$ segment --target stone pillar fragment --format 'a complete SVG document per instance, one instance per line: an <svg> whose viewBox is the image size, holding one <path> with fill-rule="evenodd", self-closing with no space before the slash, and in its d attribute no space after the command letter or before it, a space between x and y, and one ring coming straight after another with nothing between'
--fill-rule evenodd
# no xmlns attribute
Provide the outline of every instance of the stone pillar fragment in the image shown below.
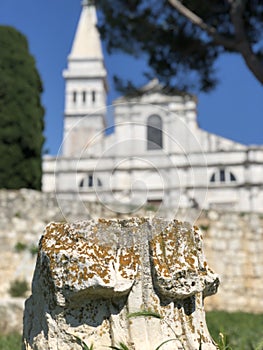
<svg viewBox="0 0 263 350"><path fill-rule="evenodd" d="M207 331L203 301L204 297L216 293L219 282L218 276L210 270L203 255L201 234L197 227L192 228L186 223L182 223L175 220L168 222L161 219L134 218L127 220L104 220L69 223L50 223L40 241L40 249L34 274L31 297L26 301L24 317L24 350L75 350L89 348L93 345L94 350L115 347L125 344L129 350L155 350L158 346L162 349L212 350L217 348Z"/></svg>

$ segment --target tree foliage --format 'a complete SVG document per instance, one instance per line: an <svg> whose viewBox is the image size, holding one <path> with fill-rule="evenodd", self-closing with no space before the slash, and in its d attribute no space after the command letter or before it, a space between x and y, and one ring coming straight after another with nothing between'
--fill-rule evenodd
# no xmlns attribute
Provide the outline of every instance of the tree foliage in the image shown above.
<svg viewBox="0 0 263 350"><path fill-rule="evenodd" d="M204 0L111 0L97 0L96 2L102 14L102 18L99 28L102 36L105 41L109 52L120 50L135 56L146 54L150 68L149 77L156 77L167 86L179 88L184 91L208 91L214 88L217 82L215 68L215 62L222 53L235 53L242 56L247 66L262 85L263 82L263 2L256 0L214 0L210 1Z"/></svg>
<svg viewBox="0 0 263 350"><path fill-rule="evenodd" d="M42 173L41 168L42 148L44 140L43 133L44 124L43 120L44 112L40 99L42 91L42 84L35 63L34 58L30 55L26 38L19 32L12 27L0 26L0 119L0 188L14 189L23 188L41 189L41 181Z"/></svg>

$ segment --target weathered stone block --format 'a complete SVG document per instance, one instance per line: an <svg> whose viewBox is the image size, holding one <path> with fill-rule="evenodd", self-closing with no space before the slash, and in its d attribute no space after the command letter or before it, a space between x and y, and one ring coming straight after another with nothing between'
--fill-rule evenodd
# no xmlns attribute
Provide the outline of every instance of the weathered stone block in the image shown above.
<svg viewBox="0 0 263 350"><path fill-rule="evenodd" d="M24 316L24 349L45 350L43 349L69 350L82 349L93 344L95 350L113 346L118 347L120 343L126 344L129 349L155 350L163 342L162 349L174 349L209 350L216 349L207 329L203 304L203 298L216 292L219 283L218 276L209 269L202 250L202 237L197 227L191 228L188 224L175 221L168 222L161 219L135 218L127 220L104 220L69 223L50 223L40 241L40 248L33 281L31 298L27 299Z"/></svg>

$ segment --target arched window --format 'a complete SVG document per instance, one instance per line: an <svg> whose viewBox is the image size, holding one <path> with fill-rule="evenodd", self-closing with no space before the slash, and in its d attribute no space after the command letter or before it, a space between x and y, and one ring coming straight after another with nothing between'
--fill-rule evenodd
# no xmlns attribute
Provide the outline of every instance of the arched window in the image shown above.
<svg viewBox="0 0 263 350"><path fill-rule="evenodd" d="M231 182L235 182L236 180L236 178L232 172L230 172L230 180Z"/></svg>
<svg viewBox="0 0 263 350"><path fill-rule="evenodd" d="M148 150L152 150L161 149L163 146L162 124L162 120L160 116L156 115L153 115L148 118L147 123L147 148Z"/></svg>
<svg viewBox="0 0 263 350"><path fill-rule="evenodd" d="M210 182L215 182L216 176L216 175L217 174L213 173L210 179Z"/></svg>
<svg viewBox="0 0 263 350"><path fill-rule="evenodd" d="M211 183L217 183L217 184L221 183L225 183L236 182L236 178L234 174L230 171L224 168L220 168L211 175L210 180Z"/></svg>
<svg viewBox="0 0 263 350"><path fill-rule="evenodd" d="M96 177L92 174L89 174L81 180L79 184L79 187L82 188L93 188L95 186L102 187L102 180L101 182L100 178Z"/></svg>

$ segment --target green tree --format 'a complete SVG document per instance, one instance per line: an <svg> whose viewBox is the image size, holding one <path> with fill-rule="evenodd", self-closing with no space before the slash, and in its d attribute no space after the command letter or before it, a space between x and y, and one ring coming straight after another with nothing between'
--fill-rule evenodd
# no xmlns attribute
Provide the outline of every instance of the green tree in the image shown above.
<svg viewBox="0 0 263 350"><path fill-rule="evenodd" d="M42 176L41 163L42 148L44 140L43 133L44 123L43 119L44 115L44 110L41 104L42 83L39 75L37 71L34 58L30 55L27 40L22 34L12 27L4 26L0 26L0 136L0 188L14 189L23 188L41 189L41 178Z"/></svg>
<svg viewBox="0 0 263 350"><path fill-rule="evenodd" d="M106 42L108 51L121 50L135 56L146 54L150 70L147 74L151 77L157 76L161 82L168 86L190 91L208 91L214 88L217 82L214 66L216 60L222 53L234 53L242 56L246 65L258 81L263 85L263 2L256 0L215 0L211 1L203 0L132 0L128 1L118 0L96 0L102 14L101 23L99 27L101 33Z"/></svg>

